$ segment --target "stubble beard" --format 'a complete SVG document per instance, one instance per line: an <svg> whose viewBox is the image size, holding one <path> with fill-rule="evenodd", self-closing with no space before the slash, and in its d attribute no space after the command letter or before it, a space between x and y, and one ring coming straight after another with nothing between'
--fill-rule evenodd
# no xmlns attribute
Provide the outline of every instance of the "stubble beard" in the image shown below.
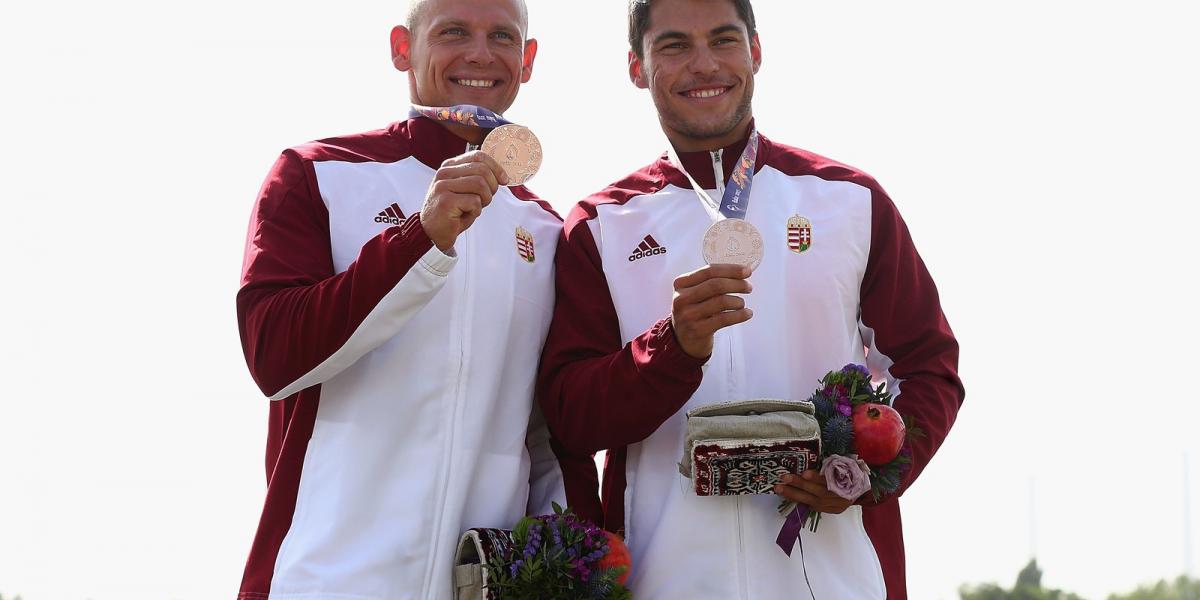
<svg viewBox="0 0 1200 600"><path fill-rule="evenodd" d="M686 137L698 141L726 137L751 113L753 90L747 85L737 107L728 119L717 123L708 123L685 120L665 111L659 106L660 119L664 127Z"/></svg>

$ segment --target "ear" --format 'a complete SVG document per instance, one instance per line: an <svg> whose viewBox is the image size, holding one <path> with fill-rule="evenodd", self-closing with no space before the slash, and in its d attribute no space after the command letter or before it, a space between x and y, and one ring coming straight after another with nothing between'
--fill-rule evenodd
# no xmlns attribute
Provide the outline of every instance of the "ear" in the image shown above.
<svg viewBox="0 0 1200 600"><path fill-rule="evenodd" d="M412 37L410 32L405 26L397 26L392 29L390 38L391 42L391 51L393 64L397 70L404 72L408 71L412 67L411 56L411 41Z"/></svg>
<svg viewBox="0 0 1200 600"><path fill-rule="evenodd" d="M629 71L629 76L632 83L637 87L641 89L647 89L648 87L644 74L642 62L633 51L629 51L628 55Z"/></svg>
<svg viewBox="0 0 1200 600"><path fill-rule="evenodd" d="M762 50L760 42L759 35L756 33L752 36L750 48L753 66L753 73L757 74L761 66L762 60Z"/></svg>
<svg viewBox="0 0 1200 600"><path fill-rule="evenodd" d="M538 48L538 44L536 39L530 39L525 42L524 47L521 74L521 83L527 83L530 79L532 75L533 67Z"/></svg>

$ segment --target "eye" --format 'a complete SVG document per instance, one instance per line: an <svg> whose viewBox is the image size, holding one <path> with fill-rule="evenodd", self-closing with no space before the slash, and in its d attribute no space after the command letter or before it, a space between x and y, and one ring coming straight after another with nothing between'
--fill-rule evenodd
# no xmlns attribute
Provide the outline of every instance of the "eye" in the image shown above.
<svg viewBox="0 0 1200 600"><path fill-rule="evenodd" d="M498 31L491 34L494 38L506 41L510 41L515 40L515 36L509 32L505 31Z"/></svg>
<svg viewBox="0 0 1200 600"><path fill-rule="evenodd" d="M735 44L739 41L735 38L730 37L721 38L717 39L714 43L716 45L722 45Z"/></svg>
<svg viewBox="0 0 1200 600"><path fill-rule="evenodd" d="M458 27L451 27L442 31L440 35L461 36L465 36L466 32L464 28Z"/></svg>

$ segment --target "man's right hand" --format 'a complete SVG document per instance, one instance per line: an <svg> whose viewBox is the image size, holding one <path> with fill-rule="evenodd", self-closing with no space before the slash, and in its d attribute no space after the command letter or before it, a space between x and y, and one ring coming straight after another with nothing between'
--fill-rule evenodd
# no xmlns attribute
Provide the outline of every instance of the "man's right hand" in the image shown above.
<svg viewBox="0 0 1200 600"><path fill-rule="evenodd" d="M508 183L507 173L491 157L479 151L474 151L444 161L437 171L428 191L420 216L420 222L427 235L442 252L449 253L459 235L471 226L489 204L500 185Z"/></svg>
<svg viewBox="0 0 1200 600"><path fill-rule="evenodd" d="M708 358L713 350L715 332L723 328L748 321L752 316L752 311L745 307L745 300L732 294L746 294L751 292L752 286L747 279L752 271L746 266L730 264L718 264L707 266L674 279L675 292L672 304L672 324L676 338L684 352L695 358Z"/></svg>

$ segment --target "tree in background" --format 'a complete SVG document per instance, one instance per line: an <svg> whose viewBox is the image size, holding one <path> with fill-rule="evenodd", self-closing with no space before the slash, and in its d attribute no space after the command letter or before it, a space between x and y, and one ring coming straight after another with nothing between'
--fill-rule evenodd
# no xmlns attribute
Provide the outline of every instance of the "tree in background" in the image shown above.
<svg viewBox="0 0 1200 600"><path fill-rule="evenodd" d="M1019 573L1015 585L1011 590L1007 590L995 584L984 584L973 586L962 586L959 590L961 600L1085 600L1078 595L1060 590L1043 588L1041 582L1043 571L1037 566L1036 559L1032 559ZM1147 600L1141 598L1137 600Z"/></svg>
<svg viewBox="0 0 1200 600"><path fill-rule="evenodd" d="M1181 576L1171 582L1164 580L1149 586L1142 586L1127 594L1116 594L1108 596L1108 600L1200 600L1200 580L1192 579Z"/></svg>

